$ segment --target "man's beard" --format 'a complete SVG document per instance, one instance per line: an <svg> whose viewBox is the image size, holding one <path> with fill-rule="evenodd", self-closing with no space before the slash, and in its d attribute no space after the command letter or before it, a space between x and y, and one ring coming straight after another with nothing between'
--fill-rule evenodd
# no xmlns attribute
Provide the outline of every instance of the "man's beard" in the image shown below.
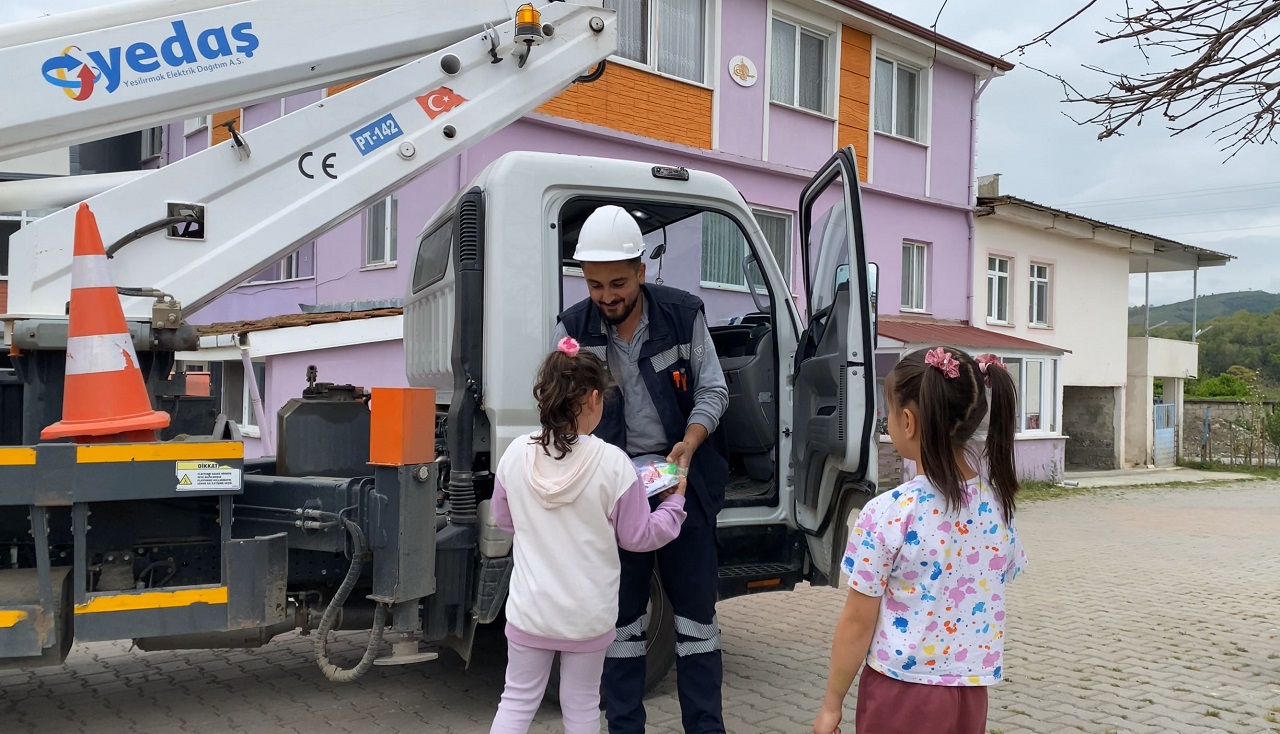
<svg viewBox="0 0 1280 734"><path fill-rule="evenodd" d="M612 326L616 327L626 321L636 308L640 300L640 296L638 296L629 304L627 304L621 316L615 318L610 316L605 309L597 304L597 307L601 314L602 318Z"/></svg>

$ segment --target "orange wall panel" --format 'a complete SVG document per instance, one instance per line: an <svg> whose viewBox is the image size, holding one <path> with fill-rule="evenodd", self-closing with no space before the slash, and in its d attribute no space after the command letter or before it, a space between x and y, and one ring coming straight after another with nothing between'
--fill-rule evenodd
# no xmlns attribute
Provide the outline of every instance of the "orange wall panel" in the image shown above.
<svg viewBox="0 0 1280 734"><path fill-rule="evenodd" d="M365 79L359 79L342 83L326 88L325 92L325 96L333 96L340 93L365 81Z"/></svg>
<svg viewBox="0 0 1280 734"><path fill-rule="evenodd" d="M7 298L8 284L7 280L0 280L0 313L7 313Z"/></svg>
<svg viewBox="0 0 1280 734"><path fill-rule="evenodd" d="M236 123L235 127L237 131L243 131L243 123L241 110L237 110L214 113L211 119L211 146L218 144L231 139L230 131L224 126L226 122L234 119Z"/></svg>
<svg viewBox="0 0 1280 734"><path fill-rule="evenodd" d="M856 152L860 179L866 181L868 172L868 153L870 141L870 130L871 98L870 93L872 64L870 35L846 26L841 35L840 91L838 141L839 146L853 145Z"/></svg>
<svg viewBox="0 0 1280 734"><path fill-rule="evenodd" d="M613 63L608 65L603 76L593 83L575 84L555 98L538 108L537 112L610 128L618 131L703 149L711 149L712 125L712 90L620 64Z"/></svg>

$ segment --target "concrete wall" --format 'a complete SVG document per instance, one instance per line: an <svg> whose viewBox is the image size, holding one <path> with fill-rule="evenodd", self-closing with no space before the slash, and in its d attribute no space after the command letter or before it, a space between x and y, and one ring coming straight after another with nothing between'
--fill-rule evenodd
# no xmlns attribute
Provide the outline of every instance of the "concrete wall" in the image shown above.
<svg viewBox="0 0 1280 734"><path fill-rule="evenodd" d="M1121 387L1126 383L1128 282L1129 266L1127 253L1100 245L1087 243L1057 233L991 216L980 216L975 222L972 321L977 326L1069 350L1063 357L1061 373L1064 385ZM989 255L1011 258L1009 326L999 325L987 321L987 259ZM1031 262L1051 265L1049 329L1029 326L1030 270Z"/></svg>
<svg viewBox="0 0 1280 734"><path fill-rule="evenodd" d="M1150 376L1129 376L1125 390L1124 447L1123 461L1126 467L1137 466L1145 466L1153 462L1154 433L1153 412L1153 397L1154 379Z"/></svg>
<svg viewBox="0 0 1280 734"><path fill-rule="evenodd" d="M1064 386L1063 395L1063 431L1068 437L1065 449L1065 464L1067 470L1108 470L1121 468L1122 446L1123 387Z"/></svg>
<svg viewBox="0 0 1280 734"><path fill-rule="evenodd" d="M1135 337L1128 339L1128 375L1149 376L1166 378L1193 379L1198 376L1198 345L1194 343L1167 339Z"/></svg>
<svg viewBox="0 0 1280 734"><path fill-rule="evenodd" d="M1236 400L1204 399L1185 398L1180 419L1181 454L1189 460L1217 460L1224 461L1241 460L1247 455L1256 455L1257 448L1248 426L1252 424L1254 407L1248 402ZM1261 415L1265 417L1277 409L1276 401L1263 401L1260 407ZM1207 446L1205 441L1206 431L1205 425L1206 411L1209 418L1208 439ZM1268 447L1268 451L1274 455L1276 447Z"/></svg>

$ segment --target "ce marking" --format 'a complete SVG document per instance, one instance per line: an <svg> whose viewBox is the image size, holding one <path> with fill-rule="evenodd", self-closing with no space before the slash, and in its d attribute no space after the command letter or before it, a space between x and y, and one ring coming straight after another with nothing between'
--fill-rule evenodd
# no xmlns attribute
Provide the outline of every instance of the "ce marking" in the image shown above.
<svg viewBox="0 0 1280 734"><path fill-rule="evenodd" d="M337 153L327 153L321 160L321 170L325 176L336 181L339 177L333 173L334 163ZM300 156L297 163L299 172L307 179L313 179L316 177L308 172L305 167L305 162L315 154L309 150Z"/></svg>

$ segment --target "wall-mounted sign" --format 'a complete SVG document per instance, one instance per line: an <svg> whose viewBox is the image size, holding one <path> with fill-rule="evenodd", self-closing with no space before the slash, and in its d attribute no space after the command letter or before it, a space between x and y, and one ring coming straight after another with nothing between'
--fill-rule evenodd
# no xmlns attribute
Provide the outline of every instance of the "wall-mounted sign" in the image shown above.
<svg viewBox="0 0 1280 734"><path fill-rule="evenodd" d="M729 61L729 72L734 81L741 86L746 87L750 87L754 85L757 79L757 70L755 65L748 57L741 55L733 56Z"/></svg>

